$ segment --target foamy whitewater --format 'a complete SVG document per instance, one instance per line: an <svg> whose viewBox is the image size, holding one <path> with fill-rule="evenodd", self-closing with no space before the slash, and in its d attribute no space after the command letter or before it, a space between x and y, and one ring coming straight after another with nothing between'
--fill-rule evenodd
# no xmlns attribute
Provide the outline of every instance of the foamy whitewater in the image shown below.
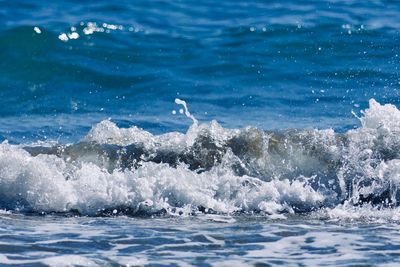
<svg viewBox="0 0 400 267"><path fill-rule="evenodd" d="M383 217L394 220L398 219L398 209L400 176L400 111L392 104L381 105L371 98L368 108L360 116L361 127L339 134L330 129L312 129L306 130L294 129L272 132L250 127L242 129L225 129L215 121L200 124L189 112L184 101L177 99L177 104L183 104L186 115L193 123L185 134L172 132L157 136L137 127L119 128L112 121L106 120L94 126L80 143L65 145L52 143L31 145L13 145L5 141L0 145L0 190L1 208L8 211L26 213L62 213L94 216L111 215L148 216L161 215L184 216L207 214L259 214L273 218L285 218L288 214L309 213L341 218L364 217L368 218Z"/></svg>

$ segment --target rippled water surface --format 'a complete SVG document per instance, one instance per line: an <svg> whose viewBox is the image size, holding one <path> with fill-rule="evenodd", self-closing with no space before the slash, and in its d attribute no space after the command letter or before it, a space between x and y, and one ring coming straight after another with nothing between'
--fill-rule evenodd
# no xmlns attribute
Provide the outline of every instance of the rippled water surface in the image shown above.
<svg viewBox="0 0 400 267"><path fill-rule="evenodd" d="M395 265L399 263L400 140L400 73L400 4L390 0L360 1L105 1L10 1L0 0L0 186L0 264L33 266L204 265L228 266L243 265Z"/></svg>
<svg viewBox="0 0 400 267"><path fill-rule="evenodd" d="M25 265L53 265L74 264L82 266L111 265L187 265L218 266L255 265L259 266L272 265L296 266L300 265L362 265L367 262L372 265L391 264L395 265L399 263L400 248L399 243L398 224L365 223L360 221L356 223L344 223L306 218L292 218L288 221L268 221L261 217L240 217L206 216L199 218L158 218L146 219L121 217L117 218L78 218L38 217L22 218L18 216L6 216L1 219L2 226L1 247L3 252L1 256L2 263Z"/></svg>

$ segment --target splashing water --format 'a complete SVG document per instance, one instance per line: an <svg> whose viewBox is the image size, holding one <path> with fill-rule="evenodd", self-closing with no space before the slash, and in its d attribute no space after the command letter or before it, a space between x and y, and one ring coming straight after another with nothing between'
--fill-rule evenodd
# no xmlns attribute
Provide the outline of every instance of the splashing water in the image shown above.
<svg viewBox="0 0 400 267"><path fill-rule="evenodd" d="M188 110L186 102L180 99L176 98L175 101L176 104L181 105L184 107L184 111L186 116L187 117L191 119L194 125L198 125L198 121L197 120L194 116L190 114L189 110Z"/></svg>
<svg viewBox="0 0 400 267"><path fill-rule="evenodd" d="M0 186L1 208L23 212L75 212L88 215L123 214L133 215L215 213L222 214L245 213L259 213L269 216L283 216L294 213L314 212L323 209L333 210L330 214L338 214L338 209L345 208L367 207L385 209L397 208L400 165L400 140L398 136L400 112L394 105L381 105L374 100L370 100L370 108L365 111L361 120L362 127L340 134L330 130L304 130L264 131L250 127L243 129L228 129L221 127L215 120L208 124L201 124L190 114L184 101L176 99L177 104L183 105L187 117L192 119L193 123L186 134L172 132L160 135L154 135L134 126L130 128L119 128L112 122L107 120L95 125L82 142L69 145L29 146L13 145L3 142L0 146Z"/></svg>

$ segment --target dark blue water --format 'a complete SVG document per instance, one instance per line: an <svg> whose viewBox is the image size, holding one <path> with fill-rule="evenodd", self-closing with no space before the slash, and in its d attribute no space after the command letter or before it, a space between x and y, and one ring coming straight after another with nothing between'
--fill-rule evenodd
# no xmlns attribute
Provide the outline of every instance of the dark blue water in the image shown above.
<svg viewBox="0 0 400 267"><path fill-rule="evenodd" d="M1 211L0 264L68 265L67 255L75 254L73 265L163 264L234 265L263 263L297 265L327 265L398 263L399 249L397 244L400 159L400 111L396 108L400 103L400 3L388 0L364 1L102 1L0 1L0 141L0 207ZM183 108L174 102L177 97L185 101L200 126L183 116ZM126 151L134 156L117 156Z"/></svg>
<svg viewBox="0 0 400 267"><path fill-rule="evenodd" d="M339 130L347 129L358 123L350 112L367 106L368 99L373 98L383 102L398 103L399 71L400 6L394 1L369 1L365 3L342 1L296 1L285 3L278 1L248 1L231 3L226 1L121 1L114 3L103 1L83 5L73 1L58 1L50 3L38 1L1 1L0 83L2 104L0 111L2 123L1 134L3 139L18 142L24 137L29 140L58 139L68 142L80 139L94 123L109 117L124 127L133 124L155 133L185 129L187 123L170 115L175 97L185 98L198 119L205 121L216 119L226 127L256 126L265 129L296 127L332 127ZM63 42L58 38L61 33L71 33L71 27L75 28L79 38ZM83 30L94 23L100 32L85 34ZM34 26L39 27L41 34L34 32ZM115 26L108 30L103 23Z"/></svg>

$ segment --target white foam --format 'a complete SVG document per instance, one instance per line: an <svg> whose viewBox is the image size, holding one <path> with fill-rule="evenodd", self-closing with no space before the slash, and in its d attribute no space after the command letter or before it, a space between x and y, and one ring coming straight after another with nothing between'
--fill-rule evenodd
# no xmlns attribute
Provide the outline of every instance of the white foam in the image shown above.
<svg viewBox="0 0 400 267"><path fill-rule="evenodd" d="M347 162L343 167L340 175L347 172L355 175L348 175L344 180L353 179L352 183L356 185L354 195L355 198L360 193L365 195L372 194L376 194L384 191L390 187L392 192L397 191L400 172L399 150L400 146L400 111L392 104L381 105L373 99L369 100L369 108L362 113L364 116L360 118L362 127L352 130L347 133L349 140L349 146L343 153ZM357 187L367 181L372 184L368 186L363 186L358 189ZM395 198L391 199L396 202Z"/></svg>
<svg viewBox="0 0 400 267"><path fill-rule="evenodd" d="M309 145L313 148L311 156L305 153L303 145L283 140L283 146L289 151L283 156L269 154L268 142L273 136L253 128L238 129L225 129L215 121L202 125L190 114L184 101L177 99L175 103L183 105L186 116L192 119L193 123L185 134L174 132L161 135L154 135L138 127L120 128L114 123L107 120L95 125L84 139L84 141L124 146L132 144L143 145L149 152L160 148L173 151L184 151L192 146L198 136L208 136L216 147L223 147L230 138L244 136L253 143L245 144L258 149L245 157L250 157L249 161L258 172L273 173L269 176L236 175L230 166L238 158L228 149L221 161L206 171L199 173L191 170L183 164L173 167L167 164L148 162L142 162L137 169L124 169L106 170L95 164L83 161L68 162L54 155L39 155L35 157L20 147L3 142L0 146L0 190L1 208L11 209L22 208L39 212L63 212L76 209L83 214L91 215L100 214L106 209L118 214L128 209L133 213L137 211L151 213L163 210L172 215L181 214L190 214L199 207L225 214L237 212L260 212L270 216L281 217L282 213L317 209L322 205L340 203L349 193L356 202L360 195L379 195L390 189L392 203L397 203L397 190L400 184L400 160L396 153L400 147L400 112L394 105L382 105L370 99L370 106L360 119L362 127L350 131L342 135L346 144L339 142L338 135L332 130L307 130L289 133L287 139L292 134L301 139L304 134ZM286 169L295 173L300 170L319 171L321 158L329 155L328 161L341 162L342 166L338 167L336 177L327 177L338 181L324 180L316 175L312 177L299 176L287 177L282 174ZM338 206L328 212L334 217L347 216L348 207ZM335 187L326 186L338 182L342 193L339 197ZM385 158L376 154L388 151L389 157ZM321 187L309 185L318 179ZM353 186L353 192L346 191L349 184ZM365 208L359 211L366 216ZM349 214L357 214L353 209Z"/></svg>
<svg viewBox="0 0 400 267"><path fill-rule="evenodd" d="M369 204L366 204L362 206L355 206L347 202L346 203L338 205L333 208L328 208L321 211L322 217L327 217L333 220L360 221L359 220L374 222L382 222L389 221L400 222L400 208L397 207L393 208L388 208L382 209L381 207L373 206Z"/></svg>
<svg viewBox="0 0 400 267"><path fill-rule="evenodd" d="M33 260L29 259L16 259L12 254L9 259L6 254L0 255L0 263L4 264L17 265L38 265L38 264L50 266L58 266L62 267L77 266L98 266L99 264L94 261L82 256L70 254L68 254L61 256L55 256L45 257L41 259Z"/></svg>
<svg viewBox="0 0 400 267"><path fill-rule="evenodd" d="M100 213L105 209L112 209L122 207L143 211L154 212L165 208L168 212L190 213L191 209L200 206L222 213L229 213L237 211L263 211L270 214L284 210L290 210L292 206L304 205L310 207L323 200L323 196L302 182L296 181L291 182L287 180L281 181L264 182L256 178L245 176L239 177L222 168L215 168L210 171L198 174L181 165L176 168L171 167L166 164L144 163L136 170L115 171L111 173L91 163L82 163L78 166L74 166L53 155L41 155L34 158L21 148L3 142L0 146L0 198L9 205L18 205L18 199L23 199L32 210L41 212L77 210L83 214L93 215ZM243 186L249 181L254 186Z"/></svg>

